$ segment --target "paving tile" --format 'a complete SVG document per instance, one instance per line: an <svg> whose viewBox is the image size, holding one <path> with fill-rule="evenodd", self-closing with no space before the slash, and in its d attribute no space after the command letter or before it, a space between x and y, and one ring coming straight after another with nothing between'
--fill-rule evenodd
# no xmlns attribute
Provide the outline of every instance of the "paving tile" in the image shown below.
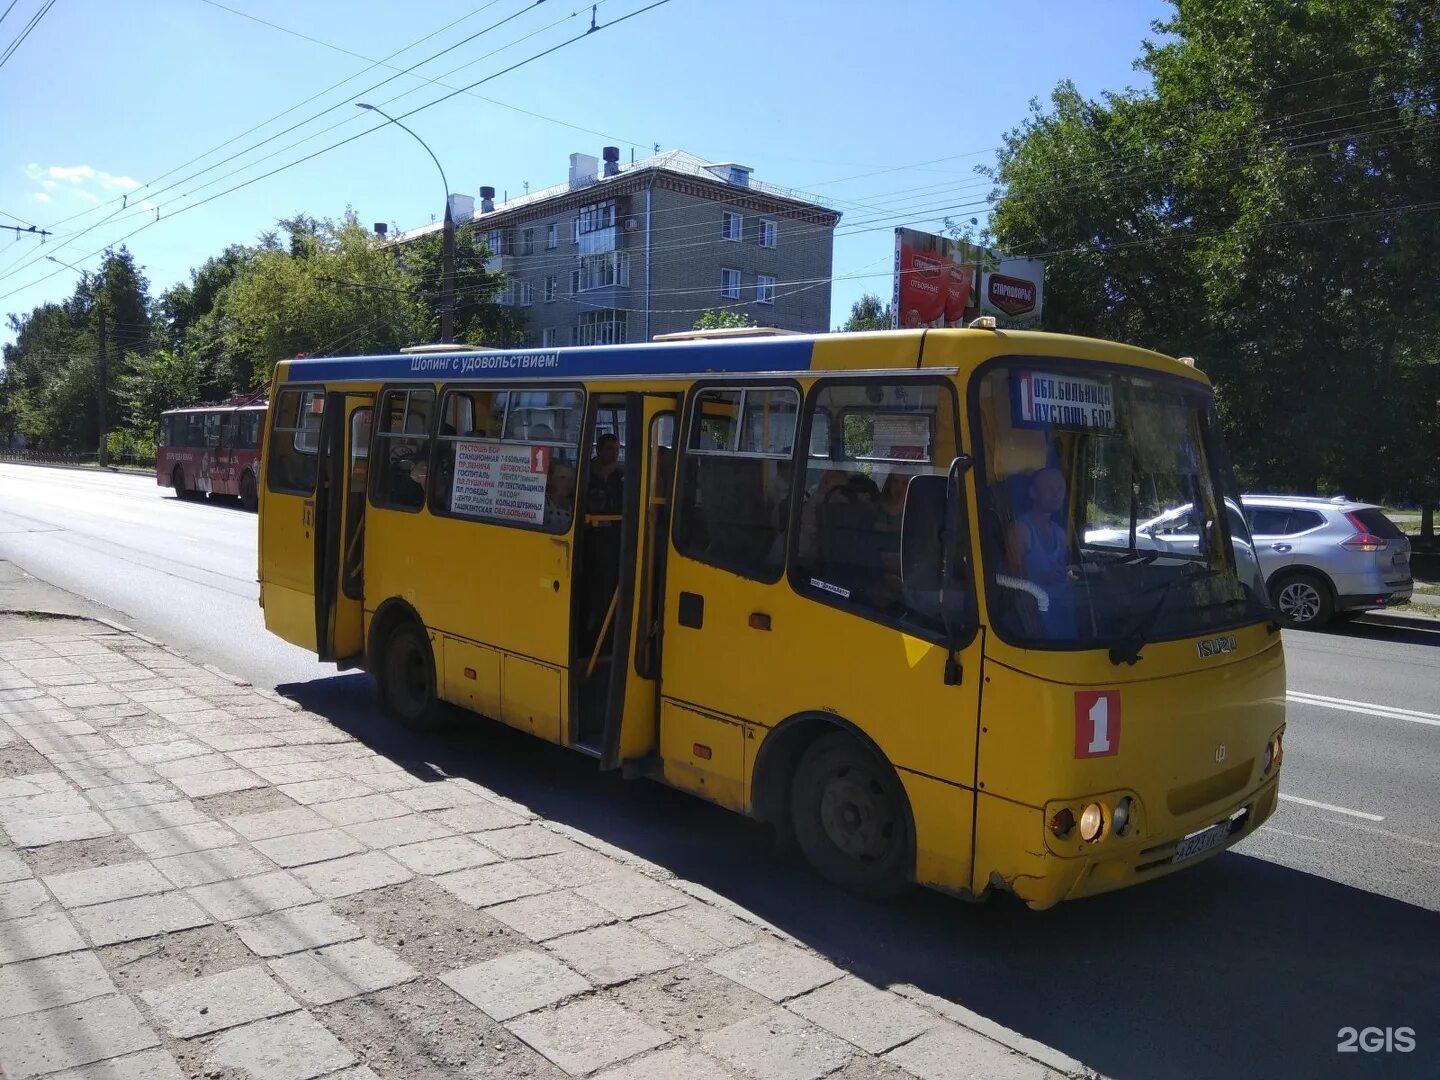
<svg viewBox="0 0 1440 1080"><path fill-rule="evenodd" d="M451 835L451 830L420 814L409 814L399 817L387 818L345 826L347 832L370 848L384 848L432 840Z"/></svg>
<svg viewBox="0 0 1440 1080"><path fill-rule="evenodd" d="M462 901L478 908L485 907L548 891L551 887L517 863L497 863L434 877L434 881Z"/></svg>
<svg viewBox="0 0 1440 1080"><path fill-rule="evenodd" d="M637 918L631 924L687 958L700 959L753 942L759 936L755 928L736 917L705 904L691 903L685 906L654 915Z"/></svg>
<svg viewBox="0 0 1440 1080"><path fill-rule="evenodd" d="M679 965L682 959L642 933L625 925L608 925L594 928L553 940L547 945L553 952L597 985L607 986ZM498 914L499 909L491 909L492 914Z"/></svg>
<svg viewBox="0 0 1440 1080"><path fill-rule="evenodd" d="M527 897L503 903L489 908L489 914L522 933L534 941L543 941L611 921L613 917L609 912L572 892L561 890Z"/></svg>
<svg viewBox="0 0 1440 1080"><path fill-rule="evenodd" d="M219 822L203 822L131 834L131 841L154 860L167 856L224 847L236 843L236 835Z"/></svg>
<svg viewBox="0 0 1440 1080"><path fill-rule="evenodd" d="M968 1080L981 1075L988 1080L1047 1080L1055 1074L1040 1063L1010 1050L972 1031L954 1024L946 1023L885 1054L883 1059L900 1067L922 1080Z"/></svg>
<svg viewBox="0 0 1440 1080"><path fill-rule="evenodd" d="M97 947L131 940L135 940L209 924L212 920L195 903L179 892L115 901L72 911L73 918Z"/></svg>
<svg viewBox="0 0 1440 1080"><path fill-rule="evenodd" d="M143 783L128 783L92 789L87 794L92 803L102 811L116 810L179 800L182 795L170 784L161 780Z"/></svg>
<svg viewBox="0 0 1440 1080"><path fill-rule="evenodd" d="M441 823L457 832L468 833L510 828L525 824L527 819L482 799L464 805L434 812L432 816Z"/></svg>
<svg viewBox="0 0 1440 1080"><path fill-rule="evenodd" d="M553 957L538 950L521 950L440 976L440 980L494 1019L502 1022L589 990L591 986L583 977Z"/></svg>
<svg viewBox="0 0 1440 1080"><path fill-rule="evenodd" d="M472 804L477 801L477 796L456 785L441 781L420 784L395 794L396 799L414 811L430 811L446 809Z"/></svg>
<svg viewBox="0 0 1440 1080"><path fill-rule="evenodd" d="M24 879L0 885L0 921L36 915L53 905L49 892L40 882L33 879Z"/></svg>
<svg viewBox="0 0 1440 1080"><path fill-rule="evenodd" d="M227 755L210 751L209 747L199 746L203 753L195 756L187 756L153 765L153 769L157 775L168 778L204 773L233 768L235 763Z"/></svg>
<svg viewBox="0 0 1440 1080"><path fill-rule="evenodd" d="M938 1019L932 1014L896 995L877 988L853 976L847 976L788 1002L787 1008L822 1028L873 1054L881 1054L937 1025Z"/></svg>
<svg viewBox="0 0 1440 1080"><path fill-rule="evenodd" d="M370 794L364 796L314 804L313 809L331 823L342 826L405 815L411 812L406 806L387 794Z"/></svg>
<svg viewBox="0 0 1440 1080"><path fill-rule="evenodd" d="M782 1008L777 1008L761 1015L743 1020L705 1038L702 1043L709 1052L752 1075L764 1077L768 1080L816 1080L842 1067L854 1054L853 1048Z"/></svg>
<svg viewBox="0 0 1440 1080"><path fill-rule="evenodd" d="M572 841L542 826L534 824L524 824L515 827L488 831L481 840L485 845L508 859L524 859L579 850L579 846Z"/></svg>
<svg viewBox="0 0 1440 1080"><path fill-rule="evenodd" d="M203 758L215 756L209 747L195 741L184 738L132 747L127 751L135 761L146 765L155 766L168 763L173 764L183 760L197 761ZM191 771L205 771L177 766L178 771L174 775L184 775Z"/></svg>
<svg viewBox="0 0 1440 1080"><path fill-rule="evenodd" d="M446 836L441 838L388 849L388 853L418 874L434 875L497 862L500 858L487 848L465 836Z"/></svg>
<svg viewBox="0 0 1440 1080"><path fill-rule="evenodd" d="M623 868L610 859L584 849L552 855L546 855L524 861L528 870L559 888L574 888L610 877L622 874Z"/></svg>
<svg viewBox="0 0 1440 1080"><path fill-rule="evenodd" d="M236 923L232 928L252 952L264 957L273 957L334 944L362 937L364 932L360 926L336 914L327 904L320 903L261 915Z"/></svg>
<svg viewBox="0 0 1440 1080"><path fill-rule="evenodd" d="M142 991L140 995L163 1028L174 1037L187 1038L294 1011L300 1007L277 982L257 964L153 990Z"/></svg>
<svg viewBox="0 0 1440 1080"><path fill-rule="evenodd" d="M92 951L68 953L0 967L0 1020L114 993L115 988L104 968Z"/></svg>
<svg viewBox="0 0 1440 1080"><path fill-rule="evenodd" d="M574 1075L581 1075L655 1048L669 1041L668 1036L614 1002L600 997L588 997L558 1008L529 1014L505 1024L512 1033L564 1070Z"/></svg>
<svg viewBox="0 0 1440 1080"><path fill-rule="evenodd" d="M113 995L64 1006L39 1014L21 1016L0 1022L0 1074L14 1080L82 1065L156 1046L160 1042L128 997Z"/></svg>
<svg viewBox="0 0 1440 1080"><path fill-rule="evenodd" d="M781 1001L834 981L844 974L841 969L801 949L767 939L722 953L707 960L706 965L712 970L776 1002Z"/></svg>
<svg viewBox="0 0 1440 1080"><path fill-rule="evenodd" d="M242 769L231 768L179 776L171 781L187 795L194 798L267 786L266 782L254 774Z"/></svg>
<svg viewBox="0 0 1440 1080"><path fill-rule="evenodd" d="M0 849L0 882L6 882L31 877L31 872L28 866L20 856L12 851Z"/></svg>
<svg viewBox="0 0 1440 1080"><path fill-rule="evenodd" d="M231 752L239 750L279 746L282 741L274 736L256 731L248 731L243 733L227 734L220 734L205 732L195 732L197 738L219 752Z"/></svg>
<svg viewBox="0 0 1440 1080"><path fill-rule="evenodd" d="M49 1075L45 1080L185 1080L184 1075L168 1052L162 1049L152 1049L122 1057L112 1058L79 1068Z"/></svg>
<svg viewBox="0 0 1440 1080"><path fill-rule="evenodd" d="M334 898L402 882L414 876L410 870L381 852L374 851L296 868L294 873L314 891L327 898Z"/></svg>
<svg viewBox="0 0 1440 1080"><path fill-rule="evenodd" d="M379 990L418 978L420 973L392 952L365 938L286 956L269 962L270 970L290 987L296 996L310 1005L317 1006Z"/></svg>
<svg viewBox="0 0 1440 1080"><path fill-rule="evenodd" d="M316 898L312 892L287 872L280 870L251 877L222 881L191 888L188 894L217 921L232 921L313 902Z"/></svg>
<svg viewBox="0 0 1440 1080"><path fill-rule="evenodd" d="M288 808L232 817L225 820L228 825L247 839L254 841L309 831L322 830L330 827L330 822L309 808L296 805Z"/></svg>
<svg viewBox="0 0 1440 1080"><path fill-rule="evenodd" d="M55 843L97 838L111 834L115 830L100 814L92 812L20 820L3 825L4 829L16 847L37 847Z"/></svg>
<svg viewBox="0 0 1440 1080"><path fill-rule="evenodd" d="M362 797L374 793L360 781L338 777L303 782L281 786L279 790L303 805Z"/></svg>
<svg viewBox="0 0 1440 1080"><path fill-rule="evenodd" d="M307 1013L297 1013L275 1019L263 1020L226 1031L214 1040L205 1059L204 1068L207 1075L230 1075L229 1070L237 1070L240 1075L273 1080L312 1080L356 1062L356 1058L330 1031Z"/></svg>
<svg viewBox="0 0 1440 1080"><path fill-rule="evenodd" d="M252 849L242 846L233 846L177 855L155 860L155 866L177 887L183 888L254 875L270 871L275 867L270 861Z"/></svg>
<svg viewBox="0 0 1440 1080"><path fill-rule="evenodd" d="M683 907L690 901L687 896L671 886L636 873L626 871L579 887L574 891L620 918L629 919Z"/></svg>
<svg viewBox="0 0 1440 1080"><path fill-rule="evenodd" d="M656 1051L595 1075L591 1080L675 1080L680 1077L686 1080L734 1080L735 1075L712 1058L688 1046L680 1045Z"/></svg>
<svg viewBox="0 0 1440 1080"><path fill-rule="evenodd" d="M310 761L268 766L251 766L253 772L272 785L289 784L311 780L335 777L341 775L328 764Z"/></svg>
<svg viewBox="0 0 1440 1080"><path fill-rule="evenodd" d="M63 906L68 908L92 905L168 891L173 885L152 863L145 861L133 861L106 866L94 867L51 875L44 878L45 884Z"/></svg>
<svg viewBox="0 0 1440 1080"><path fill-rule="evenodd" d="M0 925L0 965L87 948L85 943L68 917L63 912L50 912L44 914L7 921Z"/></svg>
<svg viewBox="0 0 1440 1080"><path fill-rule="evenodd" d="M255 848L283 867L293 867L335 859L367 850L366 845L342 829L331 828L315 831L298 833L253 842Z"/></svg>
<svg viewBox="0 0 1440 1080"><path fill-rule="evenodd" d="M106 811L104 815L116 829L127 833L152 831L181 825L196 824L209 820L206 815L188 801L183 800L117 810Z"/></svg>

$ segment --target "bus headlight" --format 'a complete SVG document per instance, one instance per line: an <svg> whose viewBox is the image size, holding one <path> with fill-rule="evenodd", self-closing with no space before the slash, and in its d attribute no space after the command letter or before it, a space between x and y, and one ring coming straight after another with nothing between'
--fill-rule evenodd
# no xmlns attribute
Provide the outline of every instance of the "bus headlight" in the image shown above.
<svg viewBox="0 0 1440 1080"><path fill-rule="evenodd" d="M1262 774L1268 775L1274 763L1274 759L1275 743L1269 742L1265 749L1262 761Z"/></svg>
<svg viewBox="0 0 1440 1080"><path fill-rule="evenodd" d="M1130 823L1130 816L1133 800L1127 795L1119 801L1112 815L1112 825L1114 834L1124 836Z"/></svg>
<svg viewBox="0 0 1440 1080"><path fill-rule="evenodd" d="M1104 819L1102 807L1097 803L1091 803L1084 808L1081 815L1079 824L1081 838L1088 842L1092 842L1098 839L1103 831Z"/></svg>

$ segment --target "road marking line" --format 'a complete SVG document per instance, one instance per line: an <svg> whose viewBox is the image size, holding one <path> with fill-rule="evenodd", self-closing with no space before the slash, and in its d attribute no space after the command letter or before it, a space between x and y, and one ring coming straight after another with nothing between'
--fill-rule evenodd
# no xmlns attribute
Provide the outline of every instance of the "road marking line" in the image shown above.
<svg viewBox="0 0 1440 1080"><path fill-rule="evenodd" d="M1286 801L1376 822L1385 821L1385 817L1368 813L1281 793L1278 798Z"/></svg>
<svg viewBox="0 0 1440 1080"><path fill-rule="evenodd" d="M1440 727L1440 714L1430 713L1370 703L1287 690L1287 699L1298 703L1353 712L1385 718L1398 719L1427 725Z"/></svg>

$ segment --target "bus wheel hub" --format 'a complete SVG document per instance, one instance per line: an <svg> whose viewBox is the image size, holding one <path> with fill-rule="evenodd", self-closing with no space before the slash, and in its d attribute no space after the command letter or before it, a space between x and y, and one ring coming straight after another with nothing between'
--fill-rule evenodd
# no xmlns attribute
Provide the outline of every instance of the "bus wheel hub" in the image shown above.
<svg viewBox="0 0 1440 1080"><path fill-rule="evenodd" d="M886 814L883 790L874 779L852 772L832 777L825 788L821 801L821 820L827 836L844 854L858 858L877 858L883 856L888 846L888 839L892 831Z"/></svg>

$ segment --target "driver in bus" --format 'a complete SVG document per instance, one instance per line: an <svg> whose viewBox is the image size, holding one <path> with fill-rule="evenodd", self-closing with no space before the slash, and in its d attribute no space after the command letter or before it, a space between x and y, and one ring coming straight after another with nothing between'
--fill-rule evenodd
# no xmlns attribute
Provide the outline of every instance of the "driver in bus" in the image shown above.
<svg viewBox="0 0 1440 1080"><path fill-rule="evenodd" d="M1030 580L1049 596L1048 610L1038 613L1045 637L1064 639L1076 636L1077 630L1073 585L1078 576L1070 561L1070 539L1067 527L1058 519L1067 505L1067 486L1064 474L1058 468L1048 467L1036 471L1030 479L1028 508L1011 524L1006 543L1007 573Z"/></svg>

